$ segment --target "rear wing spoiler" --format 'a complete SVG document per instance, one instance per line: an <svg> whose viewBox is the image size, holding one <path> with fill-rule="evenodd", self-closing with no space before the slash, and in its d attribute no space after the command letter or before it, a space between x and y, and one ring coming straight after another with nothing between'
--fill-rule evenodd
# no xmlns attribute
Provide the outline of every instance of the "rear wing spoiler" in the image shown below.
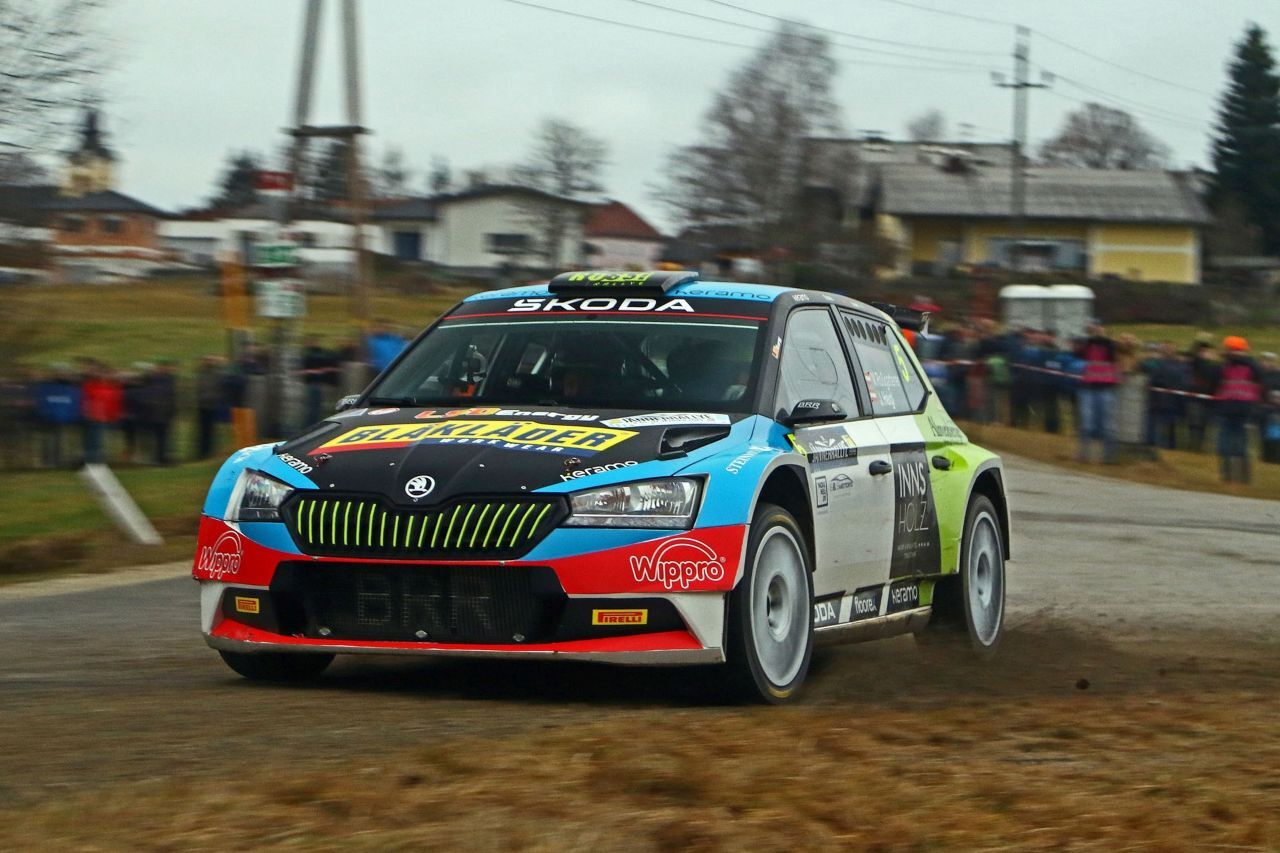
<svg viewBox="0 0 1280 853"><path fill-rule="evenodd" d="M914 331L927 333L930 316L930 312L917 310L887 303L871 302L871 306L887 314L902 329L908 329Z"/></svg>

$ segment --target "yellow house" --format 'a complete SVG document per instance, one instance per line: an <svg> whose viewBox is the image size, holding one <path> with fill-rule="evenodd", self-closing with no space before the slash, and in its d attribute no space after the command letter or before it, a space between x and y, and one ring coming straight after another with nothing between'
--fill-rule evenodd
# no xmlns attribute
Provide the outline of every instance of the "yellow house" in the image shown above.
<svg viewBox="0 0 1280 853"><path fill-rule="evenodd" d="M1058 168L1031 168L1027 170L1025 220L1020 247L1020 265L1023 270L1073 272L1090 279L1113 278L1195 284L1201 281L1201 233L1209 215L1186 174L1161 171L1125 171ZM873 171L864 204L879 234L898 246L889 275L940 274L962 265L1008 268L1014 239L1011 217L1010 169L952 164L944 167L924 164L887 164Z"/></svg>

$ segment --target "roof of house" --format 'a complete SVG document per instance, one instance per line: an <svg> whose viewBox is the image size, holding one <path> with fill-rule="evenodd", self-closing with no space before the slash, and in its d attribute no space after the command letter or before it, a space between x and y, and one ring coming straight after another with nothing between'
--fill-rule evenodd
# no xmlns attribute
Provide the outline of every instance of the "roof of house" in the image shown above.
<svg viewBox="0 0 1280 853"><path fill-rule="evenodd" d="M115 213L135 213L161 217L166 215L164 212L135 198L113 190L107 190L79 196L60 196L46 202L42 206L45 210L69 212Z"/></svg>
<svg viewBox="0 0 1280 853"><path fill-rule="evenodd" d="M516 184L496 184L482 184L459 191L435 196L431 199L437 206L450 203L503 195L526 195L567 204L587 206L594 202L555 194L534 188Z"/></svg>
<svg viewBox="0 0 1280 853"><path fill-rule="evenodd" d="M375 220L397 220L434 221L437 217L435 201L430 198L421 197L407 199L378 207L373 212L371 217Z"/></svg>
<svg viewBox="0 0 1280 853"><path fill-rule="evenodd" d="M1128 171L1062 168L1028 168L1026 183L1026 216L1031 219L1065 219L1110 222L1205 224L1209 219L1207 209L1185 174L1165 171ZM879 167L864 196L863 204L884 213L905 216L1009 217L1011 210L1011 175L1009 170L989 168L943 169L934 165L884 165Z"/></svg>
<svg viewBox="0 0 1280 853"><path fill-rule="evenodd" d="M594 206L588 215L584 228L584 236L588 238L618 238L639 240L660 241L664 238L657 230L628 206L619 201L611 201L605 204Z"/></svg>
<svg viewBox="0 0 1280 853"><path fill-rule="evenodd" d="M0 184L0 221L12 222L23 225L40 225L46 218L44 210L46 205L58 197L59 190L57 186L44 184L32 185Z"/></svg>

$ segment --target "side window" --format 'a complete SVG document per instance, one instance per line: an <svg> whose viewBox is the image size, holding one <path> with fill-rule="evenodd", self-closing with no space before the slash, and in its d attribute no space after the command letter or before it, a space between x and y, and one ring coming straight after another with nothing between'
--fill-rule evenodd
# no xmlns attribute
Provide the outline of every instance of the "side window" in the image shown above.
<svg viewBox="0 0 1280 853"><path fill-rule="evenodd" d="M922 381L906 352L906 346L896 331L883 322L848 313L841 312L863 372L874 415L881 416L913 413L919 409L927 393Z"/></svg>
<svg viewBox="0 0 1280 853"><path fill-rule="evenodd" d="M799 401L807 399L835 400L853 417L860 411L844 353L837 331L827 309L807 309L794 312L789 318L781 356L777 408L783 412L790 412Z"/></svg>

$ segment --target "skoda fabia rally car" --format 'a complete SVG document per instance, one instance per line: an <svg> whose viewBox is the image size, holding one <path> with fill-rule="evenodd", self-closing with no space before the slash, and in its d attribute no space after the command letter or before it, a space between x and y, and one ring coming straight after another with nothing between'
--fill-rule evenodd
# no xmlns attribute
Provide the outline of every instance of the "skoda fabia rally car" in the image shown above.
<svg viewBox="0 0 1280 853"><path fill-rule="evenodd" d="M920 317L826 293L768 286L698 281L693 273L567 273L545 284L475 294L433 323L363 394L293 439L238 451L216 475L203 510L193 576L200 582L202 632L234 670L249 678L287 679L317 676L339 652L558 658L626 664L707 664L747 696L775 702L791 698L806 676L814 643L867 639L911 632L925 645L951 644L990 656L1001 641L1009 526L1000 459L968 441L940 405L899 327Z"/></svg>

